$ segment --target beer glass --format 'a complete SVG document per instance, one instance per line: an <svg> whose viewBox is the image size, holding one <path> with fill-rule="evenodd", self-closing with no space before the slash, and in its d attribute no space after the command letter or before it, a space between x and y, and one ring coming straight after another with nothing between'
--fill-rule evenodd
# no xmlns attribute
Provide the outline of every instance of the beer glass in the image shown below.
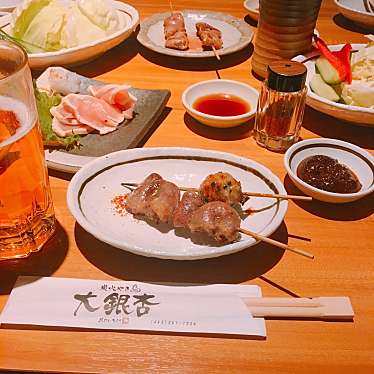
<svg viewBox="0 0 374 374"><path fill-rule="evenodd" d="M33 252L38 251L54 232L55 226L55 221L41 134L38 119L33 91L31 76L26 53L22 48L9 42L0 40L0 260L15 259L29 256Z"/></svg>

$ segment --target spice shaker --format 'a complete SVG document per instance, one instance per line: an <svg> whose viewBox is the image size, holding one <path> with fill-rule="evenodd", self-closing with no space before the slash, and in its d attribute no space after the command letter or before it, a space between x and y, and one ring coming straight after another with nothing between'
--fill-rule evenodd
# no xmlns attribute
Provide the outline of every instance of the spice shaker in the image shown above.
<svg viewBox="0 0 374 374"><path fill-rule="evenodd" d="M298 140L304 112L307 88L305 84L307 69L303 64L295 61L285 60L278 60L268 64L268 77L263 83L258 101L256 118L255 122L254 137L258 144L270 150L277 151L284 151Z"/></svg>

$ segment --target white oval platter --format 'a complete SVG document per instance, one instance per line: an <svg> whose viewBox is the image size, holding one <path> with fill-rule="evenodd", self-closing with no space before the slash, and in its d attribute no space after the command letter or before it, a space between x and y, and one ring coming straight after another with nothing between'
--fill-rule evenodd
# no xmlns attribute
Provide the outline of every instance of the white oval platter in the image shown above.
<svg viewBox="0 0 374 374"><path fill-rule="evenodd" d="M143 256L180 260L191 260L222 256L239 251L258 243L252 237L242 234L237 242L224 245L219 245L202 234L190 234L184 230L178 231L167 225L151 225L127 213L123 215L117 214L111 200L116 196L130 192L121 186L122 182L140 182L152 172L157 172L164 178L180 186L198 187L202 180L209 174L221 171L229 172L237 179L241 181L243 190L261 192L286 194L283 183L269 169L252 160L221 152L187 148L138 148L111 153L87 164L74 175L68 187L67 201L70 211L81 226L98 239L115 247ZM246 217L242 222L242 227L252 230L265 236L271 235L281 224L287 211L288 203L270 198L251 198L243 207L252 209L254 213Z"/></svg>

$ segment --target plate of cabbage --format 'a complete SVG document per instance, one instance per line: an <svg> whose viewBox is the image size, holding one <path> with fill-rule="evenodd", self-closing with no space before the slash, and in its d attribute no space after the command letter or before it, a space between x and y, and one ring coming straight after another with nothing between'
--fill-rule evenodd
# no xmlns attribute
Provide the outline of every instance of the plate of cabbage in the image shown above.
<svg viewBox="0 0 374 374"><path fill-rule="evenodd" d="M0 38L12 40L22 45L28 53L30 67L34 69L42 69L51 65L62 65L67 66L80 64L96 58L117 45L129 37L139 24L139 14L135 8L119 1L105 0L24 0L10 14L0 18Z"/></svg>
<svg viewBox="0 0 374 374"><path fill-rule="evenodd" d="M352 44L348 62L350 69L350 77L349 81L339 78L339 72L331 65L327 59L322 56L305 62L305 64L308 70L306 83L308 87L307 104L314 109L339 119L364 126L374 126L374 41L367 44ZM342 51L346 45L341 44L339 45L328 45L329 50L333 52ZM305 56L298 56L293 59L302 62L308 58Z"/></svg>

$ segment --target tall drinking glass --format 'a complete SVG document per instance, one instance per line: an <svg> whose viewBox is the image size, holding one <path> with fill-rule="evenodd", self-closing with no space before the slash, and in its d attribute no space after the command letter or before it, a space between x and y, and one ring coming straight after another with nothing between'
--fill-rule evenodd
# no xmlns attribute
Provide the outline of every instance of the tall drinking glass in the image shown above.
<svg viewBox="0 0 374 374"><path fill-rule="evenodd" d="M264 79L267 75L267 66L272 62L276 60L291 59L295 56L306 52L310 50L312 46L312 38L322 0L259 0L259 19L252 61L252 68L255 73Z"/></svg>
<svg viewBox="0 0 374 374"><path fill-rule="evenodd" d="M27 257L31 253L39 250L54 232L55 226L55 220L40 130L33 91L31 76L25 51L16 45L5 41L0 41L0 260L13 259Z"/></svg>

